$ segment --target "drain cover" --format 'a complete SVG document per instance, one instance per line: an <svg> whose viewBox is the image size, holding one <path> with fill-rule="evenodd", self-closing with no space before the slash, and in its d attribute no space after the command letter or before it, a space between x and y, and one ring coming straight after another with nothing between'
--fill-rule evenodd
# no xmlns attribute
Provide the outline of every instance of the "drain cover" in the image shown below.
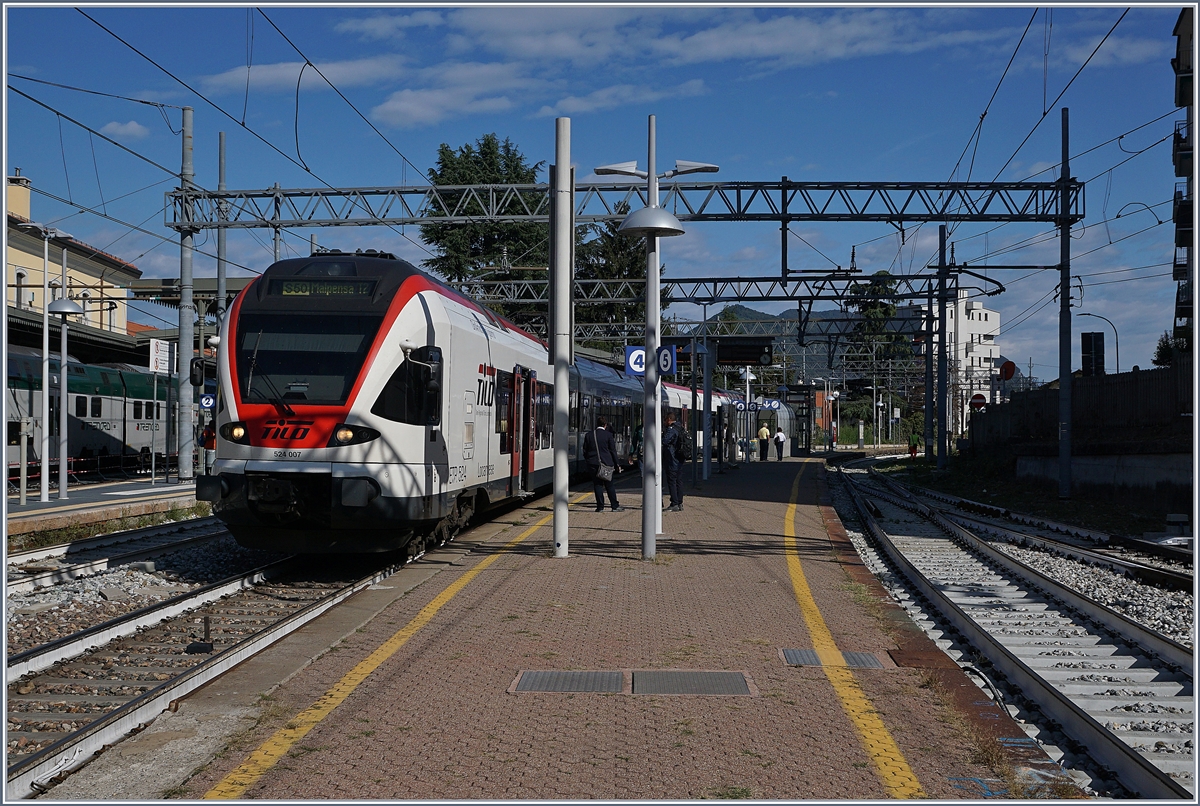
<svg viewBox="0 0 1200 806"><path fill-rule="evenodd" d="M744 676L741 672L717 671L633 671L632 694L701 695L750 695L751 693Z"/></svg>
<svg viewBox="0 0 1200 806"><path fill-rule="evenodd" d="M521 692L598 692L619 693L623 692L623 673L619 671L567 671L552 670L548 671L523 671L515 690Z"/></svg>
<svg viewBox="0 0 1200 806"><path fill-rule="evenodd" d="M782 649L785 661L790 665L797 666L818 666L822 665L817 652L811 649ZM841 652L845 665L852 668L883 668L882 664L873 653L857 652Z"/></svg>

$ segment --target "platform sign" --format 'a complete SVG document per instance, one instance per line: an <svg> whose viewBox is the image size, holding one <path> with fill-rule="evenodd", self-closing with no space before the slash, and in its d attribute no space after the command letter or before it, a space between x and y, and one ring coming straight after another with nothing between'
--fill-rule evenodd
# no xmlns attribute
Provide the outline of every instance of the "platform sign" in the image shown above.
<svg viewBox="0 0 1200 806"><path fill-rule="evenodd" d="M676 350L674 346L658 347L657 358L658 368L661 375L674 375L676 371Z"/></svg>
<svg viewBox="0 0 1200 806"><path fill-rule="evenodd" d="M150 343L150 369L152 373L157 374L173 375L175 371L176 351L176 343L165 340L151 338Z"/></svg>
<svg viewBox="0 0 1200 806"><path fill-rule="evenodd" d="M739 412L746 410L746 405L744 401L740 400L735 400L733 404L735 410Z"/></svg>
<svg viewBox="0 0 1200 806"><path fill-rule="evenodd" d="M625 370L627 374L639 376L644 375L645 369L645 347L625 346Z"/></svg>
<svg viewBox="0 0 1200 806"><path fill-rule="evenodd" d="M986 404L986 397L980 393L975 393L970 399L970 407L977 410L983 408Z"/></svg>
<svg viewBox="0 0 1200 806"><path fill-rule="evenodd" d="M202 394L200 397L200 408L203 410L210 410L216 407L216 396L212 394Z"/></svg>

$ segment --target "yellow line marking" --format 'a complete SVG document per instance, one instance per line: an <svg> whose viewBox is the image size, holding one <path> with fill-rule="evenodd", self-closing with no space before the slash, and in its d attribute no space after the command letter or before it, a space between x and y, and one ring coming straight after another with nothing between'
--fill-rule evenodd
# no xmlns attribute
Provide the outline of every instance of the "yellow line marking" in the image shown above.
<svg viewBox="0 0 1200 806"><path fill-rule="evenodd" d="M889 796L897 798L921 798L926 797L916 776L842 657L813 597L802 568L796 543L795 520L800 479L803 474L803 468L794 480L785 520L785 553L795 595L826 677L833 687L845 712L858 732L861 742Z"/></svg>
<svg viewBox="0 0 1200 806"><path fill-rule="evenodd" d="M244 762L204 795L204 799L234 799L239 797L281 759L290 749L339 705L376 669L396 652L423 627L431 621L437 612L480 573L554 518L551 512L508 543L498 552L487 557L449 586L418 612L414 618L350 671L309 708L297 715L256 750ZM593 494L589 492L580 495L573 501L577 503Z"/></svg>

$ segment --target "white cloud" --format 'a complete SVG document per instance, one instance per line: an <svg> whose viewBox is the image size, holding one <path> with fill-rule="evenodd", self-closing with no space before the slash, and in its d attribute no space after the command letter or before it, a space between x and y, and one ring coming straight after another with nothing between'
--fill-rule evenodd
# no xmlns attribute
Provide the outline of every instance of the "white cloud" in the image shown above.
<svg viewBox="0 0 1200 806"><path fill-rule="evenodd" d="M512 96L523 97L545 85L544 80L527 77L519 64L473 63L446 63L421 71L415 83L433 85L422 88L406 89L395 92L383 103L373 108L371 115L389 125L406 128L435 124L447 119L471 114L499 112L514 108L518 101Z"/></svg>
<svg viewBox="0 0 1200 806"><path fill-rule="evenodd" d="M699 79L693 79L677 86L662 90L656 90L649 87L624 84L602 88L582 97L570 96L559 101L554 106L545 106L536 114L540 117L586 113L610 109L629 104L654 102L666 98L676 98L697 96L706 93L706 88L703 81Z"/></svg>
<svg viewBox="0 0 1200 806"><path fill-rule="evenodd" d="M356 33L369 40L380 40L404 37L407 29L419 27L430 28L441 26L444 22L443 17L440 13L432 11L419 11L406 15L393 15L379 14L364 18L345 20L334 27L335 31L341 33Z"/></svg>
<svg viewBox="0 0 1200 806"><path fill-rule="evenodd" d="M384 55L370 58L338 62L316 63L319 69L338 89L376 84L401 77L404 73L403 57L396 55ZM304 63L299 61L256 65L251 68L250 91L294 91ZM206 93L244 92L246 88L246 67L236 67L219 74L201 78L201 85ZM328 89L328 85L314 69L304 69L303 90Z"/></svg>
<svg viewBox="0 0 1200 806"><path fill-rule="evenodd" d="M1130 37L1110 36L1090 60L1089 67L1113 66L1122 66L1159 61L1166 63L1174 53L1174 47L1169 41ZM1097 41L1074 43L1063 49L1063 63L1074 65L1082 64L1096 48Z"/></svg>
<svg viewBox="0 0 1200 806"><path fill-rule="evenodd" d="M121 123L114 121L107 124L100 129L100 132L116 139L142 139L149 136L150 132L148 128L132 120L126 123Z"/></svg>

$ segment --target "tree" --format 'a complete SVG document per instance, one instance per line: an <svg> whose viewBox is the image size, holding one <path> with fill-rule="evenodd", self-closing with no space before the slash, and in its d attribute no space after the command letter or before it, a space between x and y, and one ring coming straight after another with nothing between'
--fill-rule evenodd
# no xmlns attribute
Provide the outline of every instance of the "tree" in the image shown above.
<svg viewBox="0 0 1200 806"><path fill-rule="evenodd" d="M428 223L420 226L421 237L436 250L434 256L423 261L423 266L450 281L460 281L486 276L500 280L523 276L509 271L513 265L544 266L548 264L549 228L546 224L481 221L477 223L455 224ZM455 150L444 142L439 148L436 168L430 170L427 177L435 185L535 184L544 161L531 165L508 137L501 142L495 133L482 135L474 145L466 144ZM528 324L531 319L545 319L544 306L522 305L496 305L497 312L509 317L519 324ZM460 213L482 215L485 211L480 205L467 203ZM462 196L451 194L450 204L459 204ZM425 215L436 217L440 211L426 210Z"/></svg>
<svg viewBox="0 0 1200 806"><path fill-rule="evenodd" d="M646 243L644 238L618 234L619 222L609 221L598 224L591 224L577 228L575 275L577 280L644 281L647 273ZM608 324L645 322L645 300L627 303L617 302L606 305L592 305L580 309L576 320ZM613 212L622 216L628 213L629 205L620 201ZM668 305L664 292L660 302L660 311L664 313ZM660 266L660 272L665 272L665 266ZM609 346L607 342L594 346ZM591 235L590 241L583 239Z"/></svg>
<svg viewBox="0 0 1200 806"><path fill-rule="evenodd" d="M893 298L898 280L887 271L881 270L872 275L867 282L856 282L849 287L847 307L856 312L860 318L848 340L869 347L874 346L875 355L879 360L906 357L912 353L911 346L902 334L887 331L888 324L895 315L897 308Z"/></svg>
<svg viewBox="0 0 1200 806"><path fill-rule="evenodd" d="M1155 366L1163 367L1172 366L1177 355L1190 352L1190 340L1188 334L1173 336L1165 330L1157 343L1152 362Z"/></svg>

